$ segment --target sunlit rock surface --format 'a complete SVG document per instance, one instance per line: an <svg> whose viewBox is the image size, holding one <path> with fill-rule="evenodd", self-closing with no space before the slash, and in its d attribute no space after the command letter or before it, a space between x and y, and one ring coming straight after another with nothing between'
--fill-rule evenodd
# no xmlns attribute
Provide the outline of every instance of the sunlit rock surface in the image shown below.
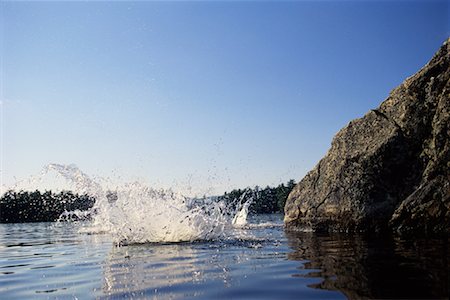
<svg viewBox="0 0 450 300"><path fill-rule="evenodd" d="M450 123L450 40L448 38L429 63L391 92L390 96L376 109L369 111L364 117L352 121L337 133L327 154L297 185L290 194L285 207L285 222L287 229L296 230L335 231L380 231L389 228L403 232L417 232L450 233L450 143L449 139Z"/></svg>

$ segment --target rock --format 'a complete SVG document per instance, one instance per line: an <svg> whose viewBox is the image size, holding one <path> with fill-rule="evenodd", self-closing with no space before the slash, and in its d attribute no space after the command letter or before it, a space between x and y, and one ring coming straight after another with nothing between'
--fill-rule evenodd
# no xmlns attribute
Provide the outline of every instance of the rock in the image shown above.
<svg viewBox="0 0 450 300"><path fill-rule="evenodd" d="M450 61L450 39L448 39L427 65L392 91L387 99L376 109L369 111L364 117L352 121L337 133L327 154L296 186L290 194L285 204L285 222L287 230L340 231L382 231L389 228L397 231L450 233Z"/></svg>

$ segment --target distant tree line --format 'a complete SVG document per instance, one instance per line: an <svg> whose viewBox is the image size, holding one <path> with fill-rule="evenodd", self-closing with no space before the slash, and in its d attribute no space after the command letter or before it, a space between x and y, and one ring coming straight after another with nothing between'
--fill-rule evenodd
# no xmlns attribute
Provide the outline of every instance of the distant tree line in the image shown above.
<svg viewBox="0 0 450 300"><path fill-rule="evenodd" d="M252 203L249 208L249 212L258 214L273 213L283 213L286 200L289 194L295 186L295 181L291 179L286 184L282 183L276 187L269 187L261 188L257 185L255 188L237 189L227 192L224 195L217 197L232 205L238 205L238 203L246 202L252 198Z"/></svg>
<svg viewBox="0 0 450 300"><path fill-rule="evenodd" d="M87 195L83 195L75 194L69 191L65 191L58 193L54 193L50 191L41 192L37 190L33 192L23 191L16 192L14 191L7 191L0 199L0 223L44 222L50 222L58 220L61 214L67 211L73 211L77 210L84 211L88 210L94 206L95 199Z"/></svg>
<svg viewBox="0 0 450 300"><path fill-rule="evenodd" d="M86 195L81 195L68 191L63 191L59 193L54 193L50 191L41 192L37 190L32 192L26 191L20 191L18 192L10 190L0 197L0 223L44 222L50 222L57 221L64 212L83 211L87 211L93 207L95 200L93 197ZM250 212L258 214L265 213L278 213L283 212L286 199L295 185L294 179L285 184L283 183L275 187L271 187L261 188L257 186L254 188L236 189L217 197L218 200L225 201L228 206L235 207L251 198L252 202L249 208ZM117 195L110 192L107 196L108 200L112 203L117 199Z"/></svg>

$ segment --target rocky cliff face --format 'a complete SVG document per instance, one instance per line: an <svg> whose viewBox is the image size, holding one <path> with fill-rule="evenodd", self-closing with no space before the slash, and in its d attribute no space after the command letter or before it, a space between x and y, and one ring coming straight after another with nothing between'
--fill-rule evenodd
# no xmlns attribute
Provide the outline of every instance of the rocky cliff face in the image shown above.
<svg viewBox="0 0 450 300"><path fill-rule="evenodd" d="M287 229L324 231L378 231L390 228L398 231L425 232L450 232L450 54L450 39L448 39L427 65L392 91L388 98L376 109L370 111L362 118L353 120L334 137L331 148L323 159L298 183L289 196L285 208L285 222Z"/></svg>

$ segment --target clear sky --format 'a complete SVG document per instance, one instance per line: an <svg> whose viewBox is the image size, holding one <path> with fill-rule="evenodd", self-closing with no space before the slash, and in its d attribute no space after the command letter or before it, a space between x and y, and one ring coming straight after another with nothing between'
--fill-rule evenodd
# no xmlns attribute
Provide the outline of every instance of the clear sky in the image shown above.
<svg viewBox="0 0 450 300"><path fill-rule="evenodd" d="M216 194L236 187L275 185L290 179L300 180L327 151L335 133L352 119L362 116L387 97L391 89L422 67L450 34L449 1L418 1L278 1L88 2L0 2L1 114L1 172L3 185L12 185L14 181L37 173L48 163L76 164L86 173L97 176L118 176L127 180L139 178L156 187L172 188L193 194Z"/></svg>

